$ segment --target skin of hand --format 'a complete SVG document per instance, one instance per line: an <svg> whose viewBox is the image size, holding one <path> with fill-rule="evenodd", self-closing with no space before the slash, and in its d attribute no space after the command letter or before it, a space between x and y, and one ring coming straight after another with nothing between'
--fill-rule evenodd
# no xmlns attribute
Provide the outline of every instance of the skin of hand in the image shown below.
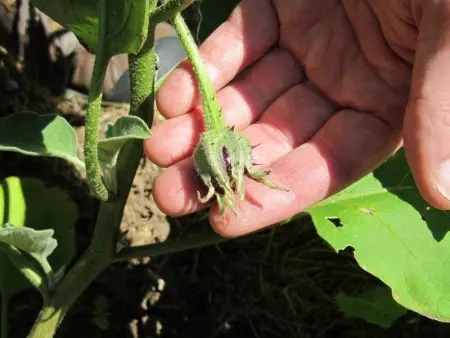
<svg viewBox="0 0 450 338"><path fill-rule="evenodd" d="M243 132L255 146L254 153L255 161L271 171L270 179L291 191L276 191L248 179L245 201L237 201L237 217L229 211L222 220L216 206L210 209L210 222L214 229L223 236L232 237L255 231L288 218L346 187L381 164L403 146L411 169L422 196L433 206L440 209L450 209L450 0L434 1L428 0L243 0L231 15L201 46L201 52L214 85L227 122ZM145 141L146 155L157 164L167 168L154 182L153 197L163 212L176 216L191 213L206 207L197 201L197 190L204 189L194 169L191 155L203 128L199 95L190 65L186 61L169 77L157 95L158 108L167 120L154 128L152 137Z"/></svg>

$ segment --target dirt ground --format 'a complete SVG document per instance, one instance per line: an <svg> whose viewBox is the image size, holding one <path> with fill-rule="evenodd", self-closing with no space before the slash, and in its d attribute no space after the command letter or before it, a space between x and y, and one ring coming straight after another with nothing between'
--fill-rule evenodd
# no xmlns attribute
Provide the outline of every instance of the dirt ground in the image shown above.
<svg viewBox="0 0 450 338"><path fill-rule="evenodd" d="M396 322L391 329L384 330L360 320L344 317L335 304L334 297L340 291L354 293L379 282L358 268L350 251L337 255L320 240L308 219L302 219L252 236L194 250L138 261L112 265L88 288L69 313L57 334L59 338L98 337L138 338L153 337L182 338L191 337L257 338L382 337L449 337L450 326L409 313ZM121 230L128 245L138 245L160 242L170 239L184 237L209 227L204 213L176 218L167 217L158 210L151 197L152 183L161 170L146 159L142 159L126 208ZM89 195L83 175L61 160L28 157L10 153L0 153L0 180L11 175L39 178L47 184L59 186L70 194L79 207L80 215L76 228L78 255L86 249L92 232L97 204ZM81 149L83 139L85 103L78 97L63 99L54 97L25 79L12 61L0 56L0 117L25 107L43 113L57 113L67 118L77 132ZM29 290L18 295L11 301L9 317L12 338L24 338L40 307L41 300L37 292ZM110 104L104 106L101 125L127 113L128 106L124 104ZM156 116L156 124L162 120Z"/></svg>

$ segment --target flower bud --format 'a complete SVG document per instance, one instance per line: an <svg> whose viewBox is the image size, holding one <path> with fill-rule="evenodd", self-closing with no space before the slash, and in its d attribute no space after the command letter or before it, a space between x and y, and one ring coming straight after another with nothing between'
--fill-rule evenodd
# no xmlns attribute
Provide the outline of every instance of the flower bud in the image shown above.
<svg viewBox="0 0 450 338"><path fill-rule="evenodd" d="M193 154L196 169L201 179L208 189L207 193L203 198L198 191L198 197L200 202L205 203L215 197L218 203L221 216L225 214L225 207L229 207L236 215L234 193L237 193L240 200L244 200L245 194L244 175L256 181L275 189L282 190L287 190L277 186L263 177L270 173L266 171L252 172L253 163L252 148L244 135L230 128L216 128L204 132Z"/></svg>

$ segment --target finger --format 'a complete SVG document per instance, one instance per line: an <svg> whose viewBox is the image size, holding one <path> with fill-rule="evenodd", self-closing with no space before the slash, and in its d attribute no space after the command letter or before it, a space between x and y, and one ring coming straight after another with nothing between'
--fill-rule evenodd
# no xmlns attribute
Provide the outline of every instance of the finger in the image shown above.
<svg viewBox="0 0 450 338"><path fill-rule="evenodd" d="M294 87L281 97L267 110L260 123L255 124L246 129L244 133L249 139L250 144L262 143L254 149L255 161L266 166L285 155L298 145L310 139L314 134L334 112L334 107L319 94L305 83ZM153 186L153 194L156 202L162 211L171 215L180 215L194 212L205 207L197 202L197 190L202 190L203 186L194 169L192 159L188 158L170 167L157 178Z"/></svg>
<svg viewBox="0 0 450 338"><path fill-rule="evenodd" d="M208 73L216 89L220 89L233 79L240 71L264 55L276 42L278 35L278 24L276 14L272 7L270 0L244 0L237 7L230 16L203 44L200 49ZM180 65L167 79L157 94L157 102L160 112L167 117L179 116L187 112L199 103L199 99L192 70L187 61Z"/></svg>
<svg viewBox="0 0 450 338"><path fill-rule="evenodd" d="M245 200L238 203L237 209L238 217L228 212L223 220L220 216L216 207L211 210L210 217L211 224L217 232L226 237L234 237L255 231L284 220L289 217L302 211L352 183L358 178L372 170L393 153L399 142L400 137L386 124L372 115L348 110L344 110L333 116L311 140L297 148L271 166L272 173L270 179L281 186L289 188L289 192L276 191L252 181L247 181L247 190Z"/></svg>
<svg viewBox="0 0 450 338"><path fill-rule="evenodd" d="M179 162L165 170L162 174L157 177L153 183L152 192L155 202L161 211L167 215L178 216L189 214L200 210L206 207L198 201L197 195L197 191L204 189L202 184L195 170L192 157L190 157Z"/></svg>
<svg viewBox="0 0 450 338"><path fill-rule="evenodd" d="M424 198L435 207L443 209L450 209L450 86L448 82L450 75L450 65L448 61L450 53L450 3L446 0L424 9L415 61L411 91L411 97L406 113L404 124L404 145L407 157L417 184Z"/></svg>
<svg viewBox="0 0 450 338"><path fill-rule="evenodd" d="M259 118L264 111L281 95L287 90L304 79L302 70L289 53L280 49L275 49L253 66L236 82L220 91L217 96L225 118L229 124L235 126L236 129L243 129ZM201 110L196 109L191 113L170 119L153 128L152 135L145 143L145 150L148 157L158 165L166 167L190 155L197 143L203 127Z"/></svg>

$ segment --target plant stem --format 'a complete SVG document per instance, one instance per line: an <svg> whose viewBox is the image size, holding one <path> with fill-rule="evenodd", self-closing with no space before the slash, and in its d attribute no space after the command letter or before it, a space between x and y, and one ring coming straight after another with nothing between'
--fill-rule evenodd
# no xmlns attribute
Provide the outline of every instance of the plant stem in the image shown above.
<svg viewBox="0 0 450 338"><path fill-rule="evenodd" d="M225 128L226 124L222 114L221 109L217 101L215 89L208 75L197 46L181 14L176 14L172 20L174 27L192 65L201 95L205 125L206 130L217 128Z"/></svg>
<svg viewBox="0 0 450 338"><path fill-rule="evenodd" d="M142 153L142 142L136 142L126 145L120 155L118 165L123 164L118 168L119 186L119 196L117 200L101 203L91 244L86 252L64 278L56 289L51 301L45 304L37 319L28 338L48 338L53 336L68 310L82 293L99 274L112 262L115 251L116 236L122 220L123 212ZM155 74L155 58L153 46L155 24L149 28L149 42L138 55L130 57L131 103L130 114L149 118L153 116L153 86ZM151 0L150 7L156 8L156 0ZM147 121L150 126L152 121Z"/></svg>
<svg viewBox="0 0 450 338"><path fill-rule="evenodd" d="M156 56L154 46L154 31L156 26L151 21L149 30L153 33L148 35L148 39L139 54L135 56L129 54L130 85L131 93L130 114L135 115L146 121L148 126L151 127L154 116L154 95L156 68ZM119 191L120 195L128 194L131 186L138 166L143 154L143 141L129 141L122 149L117 162L117 172Z"/></svg>
<svg viewBox="0 0 450 338"><path fill-rule="evenodd" d="M68 310L79 296L100 273L106 267L111 263L115 248L115 243L117 230L120 224L126 198L113 202L101 203L91 244L85 253L63 279L56 289L50 300L44 303L44 306L29 336L31 338L52 337L58 326Z"/></svg>
<svg viewBox="0 0 450 338"><path fill-rule="evenodd" d="M134 247L129 247L122 250L114 257L114 262L118 262L127 261L135 258L144 257L154 257L160 255L175 253L183 251L202 247L221 243L230 239L220 236L212 230L209 230L206 234L193 236L188 238L183 238L171 240L162 243L152 244Z"/></svg>
<svg viewBox="0 0 450 338"><path fill-rule="evenodd" d="M101 112L101 108L104 80L108 64L109 58L106 54L106 43L105 39L107 27L106 12L106 0L100 0L99 7L100 12L99 16L100 18L98 34L97 50L89 93L88 104L85 127L84 155L85 157L87 180L92 194L98 199L105 202L111 198L110 194L103 182L98 157L98 130L99 120Z"/></svg>
<svg viewBox="0 0 450 338"><path fill-rule="evenodd" d="M183 10L197 0L169 0L164 3L156 8L154 12L150 16L150 22L157 23L168 20L175 15Z"/></svg>
<svg viewBox="0 0 450 338"><path fill-rule="evenodd" d="M53 337L57 327L62 320L65 313L64 309L56 309L49 305L44 304L43 308L40 312L38 316L38 321L36 321L35 325L30 333L28 337L39 338L48 338Z"/></svg>

